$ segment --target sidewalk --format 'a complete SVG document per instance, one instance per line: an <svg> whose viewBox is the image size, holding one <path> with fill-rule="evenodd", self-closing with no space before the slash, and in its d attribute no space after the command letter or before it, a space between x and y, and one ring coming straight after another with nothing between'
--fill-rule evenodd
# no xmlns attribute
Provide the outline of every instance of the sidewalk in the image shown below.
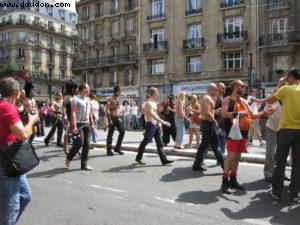
<svg viewBox="0 0 300 225"><path fill-rule="evenodd" d="M254 145L248 147L248 153L243 154L241 160L245 162L253 163L264 164L265 156L265 147L259 147L259 141L254 141ZM124 140L122 146L122 150L126 151L130 151L137 152L138 147L143 138L143 131L126 131ZM167 155L181 156L186 157L190 157L194 158L196 153L197 149L186 149L182 150L174 149L174 143L172 139L169 146L164 148ZM106 148L106 141L107 131L103 133L103 130L97 130L98 138L98 142L92 145L97 148ZM152 153L157 153L155 142L148 144L145 152ZM210 159L214 159L214 154L210 151L206 157L206 158ZM117 139L118 132L115 131L113 139L113 147ZM188 135L187 132L184 136L184 144L188 144ZM34 140L38 142L43 142L44 137L38 137ZM46 134L49 132L50 128L45 129Z"/></svg>

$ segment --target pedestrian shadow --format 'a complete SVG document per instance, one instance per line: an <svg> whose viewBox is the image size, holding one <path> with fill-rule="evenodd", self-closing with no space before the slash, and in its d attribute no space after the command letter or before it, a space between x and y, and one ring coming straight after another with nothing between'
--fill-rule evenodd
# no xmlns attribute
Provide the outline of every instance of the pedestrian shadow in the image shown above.
<svg viewBox="0 0 300 225"><path fill-rule="evenodd" d="M230 199L219 190L214 190L216 191L207 191L209 192L201 191L193 191L180 194L176 200L176 202L183 203L185 203L197 205L207 205L212 204L217 202L221 199L225 199L226 201L230 201L235 203L239 203L238 201Z"/></svg>
<svg viewBox="0 0 300 225"><path fill-rule="evenodd" d="M47 162L51 160L49 159L61 157L65 157L66 155L65 156L64 152L61 153L52 155L46 155L38 156L38 158L42 161Z"/></svg>
<svg viewBox="0 0 300 225"><path fill-rule="evenodd" d="M254 182L244 183L243 185L245 188L245 190L250 191L268 190L269 190L271 185L263 179L259 179L261 180L252 181Z"/></svg>
<svg viewBox="0 0 300 225"><path fill-rule="evenodd" d="M27 178L51 178L56 176L59 175L71 172L78 171L81 169L74 169L60 168L56 168L54 169L43 171L32 173L27 174Z"/></svg>
<svg viewBox="0 0 300 225"><path fill-rule="evenodd" d="M179 168L174 168L170 173L166 174L161 177L160 181L167 182L173 182L185 180L192 179L194 179L206 176L209 177L216 176L220 176L223 174L221 173L215 173L211 174L199 172L192 171L192 167L183 167Z"/></svg>
<svg viewBox="0 0 300 225"><path fill-rule="evenodd" d="M145 168L157 167L161 167L161 165L139 165L135 163L132 164L127 166L125 166L115 167L108 170L101 171L104 173L145 173L145 170L139 170Z"/></svg>
<svg viewBox="0 0 300 225"><path fill-rule="evenodd" d="M235 212L228 208L221 208L221 210L224 214L224 215L233 220L259 219L270 218L270 223L275 224L296 225L299 221L299 217L300 207L289 205L289 202L285 201L279 202L274 202L271 198L267 192L263 192L257 194L250 199L252 200L247 207L244 208L239 211Z"/></svg>

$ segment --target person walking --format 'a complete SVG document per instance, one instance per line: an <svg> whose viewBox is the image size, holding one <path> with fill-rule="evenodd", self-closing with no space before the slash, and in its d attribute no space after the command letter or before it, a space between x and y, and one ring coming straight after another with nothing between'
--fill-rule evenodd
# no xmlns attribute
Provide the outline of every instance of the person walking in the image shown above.
<svg viewBox="0 0 300 225"><path fill-rule="evenodd" d="M124 101L123 103L122 112L124 120L124 125L123 125L125 129L130 130L131 128L131 108L128 101Z"/></svg>
<svg viewBox="0 0 300 225"><path fill-rule="evenodd" d="M211 147L214 153L216 159L223 169L224 165L224 160L222 155L219 149L219 142L218 138L217 133L218 124L214 117L214 112L215 104L213 99L216 95L217 91L217 86L214 84L209 84L207 89L207 93L204 97L201 102L201 119L202 117L201 128L202 138L201 143L196 154L195 160L193 166L193 171L206 171L206 169L202 167L203 162L205 153L206 153L209 146Z"/></svg>
<svg viewBox="0 0 300 225"><path fill-rule="evenodd" d="M113 91L113 95L107 99L106 108L106 112L108 120L109 125L109 129L107 137L107 155L109 156L113 156L114 154L112 151L112 144L113 136L115 128L117 128L119 132L119 136L117 142L117 143L114 149L114 152L120 154L118 155L123 155L125 154L121 151L121 147L122 143L125 133L125 131L120 118L120 103L119 98L122 94L122 90L119 86L115 86Z"/></svg>
<svg viewBox="0 0 300 225"><path fill-rule="evenodd" d="M50 141L54 134L57 128L57 135L56 146L59 147L63 147L62 141L63 129L63 117L62 119L63 113L63 106L62 93L59 93L59 92L55 94L55 99L52 103L51 107L52 113L52 115L54 119L54 123L50 131L44 140L45 145L48 146Z"/></svg>
<svg viewBox="0 0 300 225"><path fill-rule="evenodd" d="M190 122L190 119L187 117L186 112L186 106L185 108L186 100L186 92L181 92L183 93L180 93L176 101L175 106L175 121L177 133L176 137L176 141L175 148L179 149L183 149L183 144L182 146L184 133L185 129L185 126L184 121L186 120Z"/></svg>
<svg viewBox="0 0 300 225"><path fill-rule="evenodd" d="M73 145L68 154L65 163L66 167L70 169L70 163L73 159L82 146L81 161L81 170L87 170L89 171L94 169L87 164L88 160L89 148L91 134L90 131L94 129L94 124L93 115L91 107L90 100L88 97L90 92L89 85L85 83L83 83L78 86L78 90L79 94L73 97L71 101L71 128L73 136Z"/></svg>
<svg viewBox="0 0 300 225"><path fill-rule="evenodd" d="M66 155L67 154L69 153L68 146L67 147L69 141L71 141L70 137L71 133L71 103L72 99L76 93L78 86L78 84L77 84L71 80L66 83L66 91L64 95L63 102L63 118L65 130L64 139L63 149Z"/></svg>
<svg viewBox="0 0 300 225"><path fill-rule="evenodd" d="M171 136L174 142L176 141L176 133L175 116L175 112L173 100L171 96L167 96L164 103L163 104L162 108L163 110L162 115L163 113L163 119L171 124L171 126L170 127L162 125L163 134L163 142L164 146L167 146L170 142L170 140Z"/></svg>
<svg viewBox="0 0 300 225"><path fill-rule="evenodd" d="M49 107L49 103L47 99L43 104L42 108L41 106L41 111L42 115L44 118L45 123L45 127L50 127L51 123L51 108Z"/></svg>
<svg viewBox="0 0 300 225"><path fill-rule="evenodd" d="M139 120L138 116L139 112L139 109L136 103L137 102L132 102L131 113L133 128L134 129L139 129Z"/></svg>
<svg viewBox="0 0 300 225"><path fill-rule="evenodd" d="M189 147L192 147L193 136L195 135L196 137L196 145L198 149L200 142L200 131L201 113L201 108L199 103L198 102L198 97L195 95L193 95L192 98L191 107L189 108L189 112L192 114L190 127L189 130Z"/></svg>
<svg viewBox="0 0 300 225"><path fill-rule="evenodd" d="M250 128L248 140L249 140L249 145L253 145L253 138L254 136L257 137L260 143L260 146L263 146L263 142L262 138L260 125L259 120L260 119L256 119L254 120L253 120L251 128ZM256 97L256 93L254 89L250 90L249 95L247 99L249 105L253 113L257 113L259 108L258 103L256 103L253 99L257 98Z"/></svg>
<svg viewBox="0 0 300 225"><path fill-rule="evenodd" d="M273 109L269 109L258 113L254 113L248 104L246 100L242 98L245 90L245 84L240 80L236 80L231 83L232 95L224 99L222 108L221 113L223 118L226 118L226 122L224 127L227 135L227 157L225 161L222 182L221 190L226 194L231 194L230 188L234 189L243 190L244 188L237 180L237 173L241 154L247 152L247 141L249 132L253 119L257 119L263 116L270 115L275 111ZM228 137L232 126L233 120L238 117L239 115L239 127L241 132L242 138L241 140L233 140L232 138Z"/></svg>
<svg viewBox="0 0 300 225"><path fill-rule="evenodd" d="M136 157L136 162L141 165L145 165L145 164L142 159L146 147L151 141L154 137L156 143L157 149L162 165L167 165L173 163L173 161L167 159L166 155L163 148L163 144L161 136L161 124L170 127L170 123L160 119L157 113L157 105L156 101L158 96L158 90L153 87L149 89L149 99L145 104L144 109L146 124L146 130L144 134L144 138L139 146L138 151L138 153Z"/></svg>
<svg viewBox="0 0 300 225"><path fill-rule="evenodd" d="M94 93L90 93L90 100L93 114L94 124L94 129L92 131L92 139L93 143L97 143L97 127L99 119L99 103L95 100L95 96L96 97Z"/></svg>
<svg viewBox="0 0 300 225"><path fill-rule="evenodd" d="M279 200L281 198L284 185L285 169L290 149L292 147L292 166L290 190L290 200L295 203L300 203L299 193L300 187L300 112L300 70L296 68L291 69L286 77L280 79L277 91L266 99L266 103L272 104L277 101L282 102L282 112L279 125L279 130L277 138L277 147L275 159L275 168L272 177L272 189L270 193L275 200Z"/></svg>
<svg viewBox="0 0 300 225"><path fill-rule="evenodd" d="M0 81L0 93L1 97L0 102L0 145L6 145L16 141L23 141L27 139L31 136L34 124L38 121L38 114L32 115L28 113L28 120L27 124L23 125L16 106L16 102L20 97L20 86L17 80L10 78L5 78ZM10 177L6 175L3 166L3 159L0 152L0 225L15 225L21 216L31 199L31 191L25 175L14 177Z"/></svg>

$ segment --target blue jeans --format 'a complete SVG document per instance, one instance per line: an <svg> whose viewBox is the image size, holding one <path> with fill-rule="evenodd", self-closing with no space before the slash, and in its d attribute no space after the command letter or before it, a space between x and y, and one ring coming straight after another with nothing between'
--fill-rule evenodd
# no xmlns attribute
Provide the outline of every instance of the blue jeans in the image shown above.
<svg viewBox="0 0 300 225"><path fill-rule="evenodd" d="M7 177L4 172L4 171L0 166L0 225L15 225L18 220L31 199L31 192L25 175L20 176L16 177Z"/></svg>
<svg viewBox="0 0 300 225"><path fill-rule="evenodd" d="M94 123L94 128L91 135L92 135L92 140L95 144L97 141L97 132L96 128L97 130L98 120L95 120Z"/></svg>
<svg viewBox="0 0 300 225"><path fill-rule="evenodd" d="M184 118L175 117L175 123L177 131L176 139L177 143L181 145L183 141L184 129L185 129L184 126Z"/></svg>

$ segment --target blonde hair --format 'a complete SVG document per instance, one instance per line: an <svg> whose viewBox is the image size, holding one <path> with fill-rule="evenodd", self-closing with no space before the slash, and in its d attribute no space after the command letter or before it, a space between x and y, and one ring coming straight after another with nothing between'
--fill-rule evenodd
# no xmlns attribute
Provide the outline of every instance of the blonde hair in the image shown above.
<svg viewBox="0 0 300 225"><path fill-rule="evenodd" d="M198 97L196 95L192 95L191 105L193 109L194 107L195 109L196 104L198 104Z"/></svg>
<svg viewBox="0 0 300 225"><path fill-rule="evenodd" d="M181 92L178 97L177 100L183 102L185 102L185 100L187 93L185 92Z"/></svg>

